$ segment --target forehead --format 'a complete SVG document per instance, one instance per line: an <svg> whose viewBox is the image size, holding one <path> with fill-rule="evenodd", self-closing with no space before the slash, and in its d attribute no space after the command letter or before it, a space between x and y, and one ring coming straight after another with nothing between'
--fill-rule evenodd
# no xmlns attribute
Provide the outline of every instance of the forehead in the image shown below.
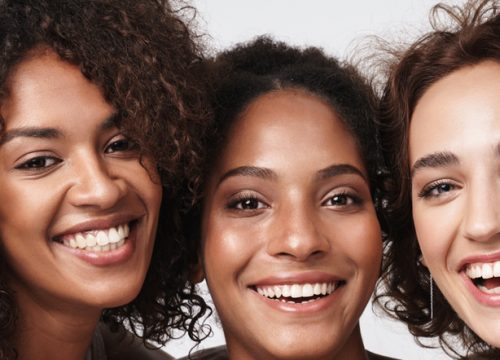
<svg viewBox="0 0 500 360"><path fill-rule="evenodd" d="M54 53L50 51L46 51L28 58L19 64L9 76L7 97L2 101L0 111L7 130L11 127L26 126L39 126L59 120L65 120L84 121L96 117L101 118L113 108L106 102L97 86L86 79L77 67L62 60Z"/></svg>
<svg viewBox="0 0 500 360"><path fill-rule="evenodd" d="M222 155L223 162L228 166L245 164L274 168L280 164L300 163L312 159L327 165L337 162L351 162L363 169L360 155L354 138L328 103L320 98L300 90L281 90L265 94L253 101L234 123L228 134L228 141Z"/></svg>
<svg viewBox="0 0 500 360"><path fill-rule="evenodd" d="M500 75L500 62L488 61L473 66L469 66L458 70L438 81L427 90L419 101L412 116L410 127L410 156L413 160L429 152L435 152L444 150L467 153L468 149L476 148L479 144L498 143L500 135Z"/></svg>

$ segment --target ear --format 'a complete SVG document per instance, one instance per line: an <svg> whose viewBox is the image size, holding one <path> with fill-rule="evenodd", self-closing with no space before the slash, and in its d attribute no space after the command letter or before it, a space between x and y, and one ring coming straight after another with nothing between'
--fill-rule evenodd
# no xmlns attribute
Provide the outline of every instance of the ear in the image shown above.
<svg viewBox="0 0 500 360"><path fill-rule="evenodd" d="M194 265L191 271L190 280L194 284L202 282L205 278L205 276L202 264L200 263L202 262L198 262L195 266Z"/></svg>

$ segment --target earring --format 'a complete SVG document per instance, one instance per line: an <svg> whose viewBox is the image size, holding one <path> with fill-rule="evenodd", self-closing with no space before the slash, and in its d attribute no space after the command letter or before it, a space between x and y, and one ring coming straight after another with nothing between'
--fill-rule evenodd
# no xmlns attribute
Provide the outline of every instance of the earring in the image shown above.
<svg viewBox="0 0 500 360"><path fill-rule="evenodd" d="M429 283L430 303L430 311L429 316L430 314L430 319L433 320L434 307L433 300L433 279L431 274L429 270ZM418 259L418 262L425 267L426 267L425 263L424 262L423 255L421 254Z"/></svg>
<svg viewBox="0 0 500 360"><path fill-rule="evenodd" d="M429 272L429 276L430 298L430 319L433 320L434 307L433 304L433 281L432 276Z"/></svg>

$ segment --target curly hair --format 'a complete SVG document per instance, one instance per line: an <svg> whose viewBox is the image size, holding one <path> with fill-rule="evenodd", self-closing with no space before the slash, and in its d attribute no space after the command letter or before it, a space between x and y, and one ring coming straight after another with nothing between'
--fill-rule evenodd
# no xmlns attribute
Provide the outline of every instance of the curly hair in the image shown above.
<svg viewBox="0 0 500 360"><path fill-rule="evenodd" d="M205 174L209 171L226 141L229 127L245 110L248 105L259 97L269 92L290 89L297 89L305 91L326 101L339 116L341 120L353 136L361 153L371 181L371 190L375 196L382 188L378 181L379 160L376 137L375 120L377 99L371 86L357 71L354 67L346 63L342 63L331 57L326 56L320 48L310 47L302 49L290 46L282 42L275 41L268 37L259 37L248 43L239 45L229 51L223 52L214 59L210 67L211 78L209 91L214 115L214 123L209 132L208 141L205 151Z"/></svg>
<svg viewBox="0 0 500 360"><path fill-rule="evenodd" d="M194 188L199 180L198 170L200 139L208 115L206 98L197 79L203 51L199 37L186 25L195 10L181 3L176 8L166 0L0 0L0 102L9 96L9 77L17 66L29 57L35 57L47 49L57 54L61 59L78 67L84 76L100 88L105 98L120 114L120 126L139 146L143 155L149 155L156 161L165 191L160 214L160 222L152 260L143 288L135 300L124 306L103 311L102 320L115 329L126 324L137 334L141 332L143 339L163 343L172 337L173 328L185 330L193 340L199 340L196 322L208 310L204 300L196 294L192 285L185 285L191 269L197 262L196 253L183 238L180 228L180 212L192 201L190 192L185 192L185 198L178 197L176 189L183 187ZM13 352L8 339L15 329L16 305L6 283L0 279L0 359L8 358ZM5 121L0 118L0 133Z"/></svg>
<svg viewBox="0 0 500 360"><path fill-rule="evenodd" d="M381 147L391 179L386 206L390 240L386 243L385 258L381 280L382 285L377 292L377 300L392 316L405 322L414 337L438 337L440 345L448 354L459 357L461 350L453 345L453 340L458 339L465 348L466 355L499 359L500 351L491 347L478 337L458 316L438 289L434 287L433 317L430 316L430 282L428 269L418 261L421 255L412 218L411 187L408 153L408 134L412 114L418 101L430 86L456 70L488 60L500 61L500 27L499 2L495 0L468 1L462 8L438 4L431 10L433 30L422 37L406 50L393 52L394 59L390 64L388 80L383 93L380 107L381 137ZM443 27L441 22L444 18L450 21Z"/></svg>

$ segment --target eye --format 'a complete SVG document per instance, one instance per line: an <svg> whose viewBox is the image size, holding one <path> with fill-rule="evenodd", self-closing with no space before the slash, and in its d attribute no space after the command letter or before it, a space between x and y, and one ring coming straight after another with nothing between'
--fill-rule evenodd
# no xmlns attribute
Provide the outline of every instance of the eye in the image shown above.
<svg viewBox="0 0 500 360"><path fill-rule="evenodd" d="M252 195L242 195L234 199L228 203L227 208L230 209L244 211L250 211L263 209L268 208L268 205L263 202L256 197Z"/></svg>
<svg viewBox="0 0 500 360"><path fill-rule="evenodd" d="M354 205L357 205L362 203L361 199L357 196L346 193L338 193L329 197L324 201L321 204L322 206L339 208L337 207L346 207Z"/></svg>
<svg viewBox="0 0 500 360"><path fill-rule="evenodd" d="M105 149L105 153L110 154L108 153L123 152L127 152L136 151L138 148L137 144L128 138L123 137L111 142Z"/></svg>
<svg viewBox="0 0 500 360"><path fill-rule="evenodd" d="M451 192L457 189L457 186L453 184L447 180L440 180L429 184L426 186L419 192L418 196L421 198L435 198L446 195L446 194Z"/></svg>
<svg viewBox="0 0 500 360"><path fill-rule="evenodd" d="M62 160L55 157L49 156L37 156L32 158L31 158L16 166L15 165L15 169L22 170L42 170L53 166L61 162Z"/></svg>

